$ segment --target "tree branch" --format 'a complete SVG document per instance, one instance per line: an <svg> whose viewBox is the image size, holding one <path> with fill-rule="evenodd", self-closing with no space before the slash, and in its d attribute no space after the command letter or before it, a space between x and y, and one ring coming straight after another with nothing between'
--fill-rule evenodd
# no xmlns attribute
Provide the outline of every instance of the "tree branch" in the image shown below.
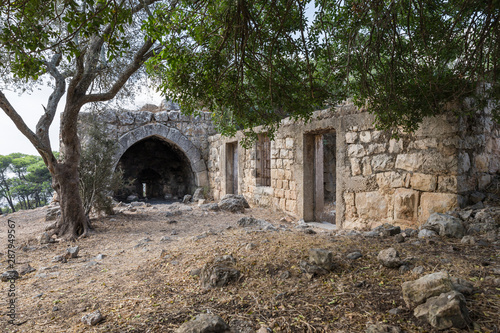
<svg viewBox="0 0 500 333"><path fill-rule="evenodd" d="M44 62L50 74L56 81L55 89L49 97L47 107L44 107L45 113L46 114L42 115L36 127L36 133L45 146L50 148L49 133L49 128L52 123L60 100L64 94L66 89L66 85L65 78L57 69L57 65L62 57L62 54L55 54L50 62Z"/></svg>
<svg viewBox="0 0 500 333"><path fill-rule="evenodd" d="M115 96L120 90L130 77L133 74L139 69L147 58L153 55L153 52L148 52L155 43L149 38L138 51L135 55L132 63L130 63L107 93L95 94L86 95L83 99L82 103L85 104L91 102L107 101L115 97Z"/></svg>

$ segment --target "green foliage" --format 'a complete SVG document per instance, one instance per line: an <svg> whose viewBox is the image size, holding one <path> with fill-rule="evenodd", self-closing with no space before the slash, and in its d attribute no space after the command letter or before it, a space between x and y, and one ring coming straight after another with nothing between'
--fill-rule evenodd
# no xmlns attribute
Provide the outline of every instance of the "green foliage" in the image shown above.
<svg viewBox="0 0 500 333"><path fill-rule="evenodd" d="M86 124L86 129L84 132L85 140L82 144L81 160L79 168L80 182L80 192L83 202L85 213L88 216L92 209L96 212L104 212L107 214L112 214L112 193L122 187L122 171L114 172L114 162L113 157L118 147L116 141L108 137L105 126L103 124L96 121L96 117L89 117L90 122Z"/></svg>
<svg viewBox="0 0 500 333"><path fill-rule="evenodd" d="M318 0L317 5L321 8L315 22L315 28L324 34L325 72L343 65L343 86L349 96L353 97L359 106L368 106L368 110L376 115L380 128L393 129L400 127L408 131L416 130L424 117L450 111L463 115L471 115L490 99L498 101L500 95L499 68L500 48L500 3L496 0L479 1L475 0L436 0L368 1L350 0L344 1ZM494 112L499 121L498 105Z"/></svg>
<svg viewBox="0 0 500 333"><path fill-rule="evenodd" d="M191 113L202 108L208 108L213 114L213 120L223 134L232 135L239 129L250 129L255 126L266 125L271 136L278 122L285 117L306 118L332 96L329 89L329 77L317 76L317 40L307 39L307 24L303 2L290 0L272 1L192 1L179 1L175 11L159 6L144 28L151 36L162 41L163 49L158 55L147 62L147 69L161 78L160 90L169 98L179 102L183 111Z"/></svg>
<svg viewBox="0 0 500 333"><path fill-rule="evenodd" d="M51 180L51 176L42 159L38 156L27 155L19 153L13 153L6 156L0 155L0 198L5 199L13 212L19 209L28 209L45 205L52 195Z"/></svg>
<svg viewBox="0 0 500 333"><path fill-rule="evenodd" d="M239 129L248 129L257 125L269 126L271 137L277 121L286 116L307 119L312 110L352 97L358 106L365 107L376 115L379 126L384 129L415 131L424 117L450 111L463 115L472 115L492 99L494 117L499 120L500 74L500 3L496 0L404 0L400 1L370 0L315 0L315 7L317 11L312 24L307 25L304 8L313 4L298 0L266 1L179 1L175 11L159 8L144 27L151 35L163 42L164 50L147 63L148 70L162 78L160 89L170 98L178 101L183 109L189 112L205 107L212 111L214 120L223 134L232 135Z"/></svg>

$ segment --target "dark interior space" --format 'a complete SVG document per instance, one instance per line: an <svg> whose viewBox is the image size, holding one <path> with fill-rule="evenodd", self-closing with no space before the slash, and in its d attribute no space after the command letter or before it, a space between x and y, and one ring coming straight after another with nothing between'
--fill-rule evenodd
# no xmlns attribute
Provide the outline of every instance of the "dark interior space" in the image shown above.
<svg viewBox="0 0 500 333"><path fill-rule="evenodd" d="M118 163L117 168L123 170L125 183L125 187L116 194L117 199L124 200L130 195L136 195L141 199L151 199L170 200L181 199L186 194L192 194L196 188L194 179L194 175L191 169L189 161L185 155L177 146L159 138L154 136L142 140L131 146L123 155Z"/></svg>

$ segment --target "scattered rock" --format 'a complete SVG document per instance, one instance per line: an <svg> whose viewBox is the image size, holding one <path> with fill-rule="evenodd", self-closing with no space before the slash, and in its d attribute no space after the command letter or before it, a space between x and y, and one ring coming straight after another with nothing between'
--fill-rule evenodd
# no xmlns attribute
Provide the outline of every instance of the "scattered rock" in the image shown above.
<svg viewBox="0 0 500 333"><path fill-rule="evenodd" d="M230 198L222 200L221 200L218 205L219 209L235 213L239 212L242 213L244 212L244 207L243 203L239 200L234 198Z"/></svg>
<svg viewBox="0 0 500 333"><path fill-rule="evenodd" d="M205 264L201 271L200 278L201 284L204 289L208 289L226 286L228 283L234 282L238 280L240 276L240 271L232 267L235 261L232 256L225 256L221 257L215 258L213 262Z"/></svg>
<svg viewBox="0 0 500 333"><path fill-rule="evenodd" d="M181 325L175 332L178 333L220 333L229 332L230 329L228 324L226 324L222 318L216 315L203 313L196 316L196 318Z"/></svg>
<svg viewBox="0 0 500 333"><path fill-rule="evenodd" d="M465 229L460 219L453 216L446 214L438 213L434 213L430 215L427 221L422 227L424 229L432 230L436 232L441 236L444 236L454 238L462 238L465 233Z"/></svg>
<svg viewBox="0 0 500 333"><path fill-rule="evenodd" d="M410 271L410 267L408 265L404 265L404 264L399 267L399 272L402 274L406 273Z"/></svg>
<svg viewBox="0 0 500 333"><path fill-rule="evenodd" d="M286 270L282 272L281 272L279 276L279 278L285 280L283 279L287 279L291 277L291 273L287 270Z"/></svg>
<svg viewBox="0 0 500 333"><path fill-rule="evenodd" d="M325 269L329 271L333 270L336 265L335 264L333 260L333 253L330 251L323 249L310 249L309 252L309 262L314 265L316 265Z"/></svg>
<svg viewBox="0 0 500 333"><path fill-rule="evenodd" d="M59 255L55 256L52 260L52 262L60 262L65 263L67 262L67 258L65 256L61 255Z"/></svg>
<svg viewBox="0 0 500 333"><path fill-rule="evenodd" d="M402 265L401 259L397 250L393 248L390 248L380 251L377 258L382 265L389 268L397 268Z"/></svg>
<svg viewBox="0 0 500 333"><path fill-rule="evenodd" d="M325 269L321 267L310 263L306 261L301 261L299 265L300 268L302 272L306 274L310 279L317 276L325 275L329 273L328 270Z"/></svg>
<svg viewBox="0 0 500 333"><path fill-rule="evenodd" d="M278 230L272 224L264 220L251 217L242 217L237 222L238 226L243 227L253 227L264 230Z"/></svg>
<svg viewBox="0 0 500 333"><path fill-rule="evenodd" d="M2 282L7 282L11 280L15 280L19 278L19 273L15 270L10 270L3 273L2 272L1 278Z"/></svg>
<svg viewBox="0 0 500 333"><path fill-rule="evenodd" d="M182 211L178 210L174 210L176 211L169 211L165 213L165 217L171 217L175 216L182 215Z"/></svg>
<svg viewBox="0 0 500 333"><path fill-rule="evenodd" d="M172 230L171 233L171 235L178 235L178 231L176 230Z"/></svg>
<svg viewBox="0 0 500 333"><path fill-rule="evenodd" d="M386 223L384 224L379 226L371 230L376 233L380 236L386 237L389 236L393 236L401 233L401 228L398 226L394 226L390 224Z"/></svg>
<svg viewBox="0 0 500 333"><path fill-rule="evenodd" d="M192 270L191 269L190 274L192 276L200 276L201 272L202 269L200 268L196 268Z"/></svg>
<svg viewBox="0 0 500 333"><path fill-rule="evenodd" d="M67 248L65 256L66 259L75 258L77 258L78 254L80 249L79 246L74 246L76 247L71 247Z"/></svg>
<svg viewBox="0 0 500 333"><path fill-rule="evenodd" d="M469 196L469 199L470 203L474 205L475 204L482 201L486 198L486 195L483 193L475 191L476 192L472 192Z"/></svg>
<svg viewBox="0 0 500 333"><path fill-rule="evenodd" d="M255 330L252 323L251 322L235 319L234 319L230 321L229 325L233 333L253 333L256 331Z"/></svg>
<svg viewBox="0 0 500 333"><path fill-rule="evenodd" d="M473 284L461 278L451 276L450 279L452 286L454 290L461 293L465 295L470 295L473 293L474 289Z"/></svg>
<svg viewBox="0 0 500 333"><path fill-rule="evenodd" d="M30 266L29 262L27 265L20 269L19 275L20 274L22 276L30 273L36 271L36 269Z"/></svg>
<svg viewBox="0 0 500 333"><path fill-rule="evenodd" d="M39 242L41 245L46 244L53 243L54 241L47 232L45 232L40 236L39 241Z"/></svg>
<svg viewBox="0 0 500 333"><path fill-rule="evenodd" d="M474 245L476 242L474 237L469 235L464 236L461 240L461 243L464 244Z"/></svg>
<svg viewBox="0 0 500 333"><path fill-rule="evenodd" d="M210 203L208 204L204 204L200 205L200 208L205 211L209 210L210 211L216 211L220 210L219 205L216 203Z"/></svg>
<svg viewBox="0 0 500 333"><path fill-rule="evenodd" d="M412 272L416 274L420 274L419 275L424 273L425 272L425 268L422 266L418 266L414 268L413 268Z"/></svg>
<svg viewBox="0 0 500 333"><path fill-rule="evenodd" d="M97 260L102 260L107 256L103 254L99 254L94 258Z"/></svg>
<svg viewBox="0 0 500 333"><path fill-rule="evenodd" d="M427 238L436 237L437 235L437 233L431 230L425 229L421 229L418 234L418 238L422 238L420 239Z"/></svg>
<svg viewBox="0 0 500 333"><path fill-rule="evenodd" d="M406 311L401 307L396 307L398 308L394 308L388 311L388 313L394 315L398 315L403 313Z"/></svg>
<svg viewBox="0 0 500 333"><path fill-rule="evenodd" d="M357 251L353 251L355 252L350 252L352 253L347 254L346 258L351 260L355 260L361 258L362 256L361 252Z"/></svg>
<svg viewBox="0 0 500 333"><path fill-rule="evenodd" d="M403 283L402 286L403 299L408 307L412 308L417 305L424 303L427 299L434 296L438 296L442 293L453 291L453 285L447 272L437 272L426 275L414 281L408 281Z"/></svg>
<svg viewBox="0 0 500 333"><path fill-rule="evenodd" d="M192 196L188 194L184 196L182 202L182 203L187 204L191 201L192 197Z"/></svg>
<svg viewBox="0 0 500 333"><path fill-rule="evenodd" d="M405 237L400 233L401 234L396 234L394 237L394 241L397 243L403 243L405 241Z"/></svg>
<svg viewBox="0 0 500 333"><path fill-rule="evenodd" d="M408 237L416 237L418 235L418 231L416 229L408 228L406 229L402 232L403 236Z"/></svg>
<svg viewBox="0 0 500 333"><path fill-rule="evenodd" d="M167 236L162 236L164 237L160 238L160 242L165 242L172 241L172 238Z"/></svg>
<svg viewBox="0 0 500 333"><path fill-rule="evenodd" d="M104 319L104 318L99 310L97 310L89 314L84 315L81 320L82 322L83 323L90 326L94 326L96 325Z"/></svg>
<svg viewBox="0 0 500 333"><path fill-rule="evenodd" d="M366 331L366 333L400 333L402 332L400 328L398 327L385 324L381 323L376 323L378 324L368 324Z"/></svg>
<svg viewBox="0 0 500 333"><path fill-rule="evenodd" d="M129 204L133 207L142 207L147 205L143 202L138 201L134 201Z"/></svg>
<svg viewBox="0 0 500 333"><path fill-rule="evenodd" d="M312 229L308 228L307 228L302 231L306 234L310 234L313 235L318 233Z"/></svg>
<svg viewBox="0 0 500 333"><path fill-rule="evenodd" d="M147 237L142 239L134 246L135 250L137 248L146 246L147 244L148 243L152 241L150 238Z"/></svg>
<svg viewBox="0 0 500 333"><path fill-rule="evenodd" d="M425 319L435 328L439 330L449 329L453 327L458 328L464 328L469 325L471 321L469 315L466 305L465 297L460 293L455 290L429 298L424 304L422 304L416 307L414 311L414 316L421 319Z"/></svg>

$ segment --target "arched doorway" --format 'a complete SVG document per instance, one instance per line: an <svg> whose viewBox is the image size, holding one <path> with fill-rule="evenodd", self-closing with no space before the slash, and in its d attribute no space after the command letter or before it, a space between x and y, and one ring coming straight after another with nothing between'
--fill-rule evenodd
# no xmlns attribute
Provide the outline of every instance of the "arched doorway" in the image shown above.
<svg viewBox="0 0 500 333"><path fill-rule="evenodd" d="M158 136L150 136L135 143L126 150L118 161L117 168L121 169L126 183L125 189L119 195L120 199L125 199L128 195L135 194L141 199L178 199L183 197L184 195L193 193L196 188L195 176L188 158L178 146Z"/></svg>

